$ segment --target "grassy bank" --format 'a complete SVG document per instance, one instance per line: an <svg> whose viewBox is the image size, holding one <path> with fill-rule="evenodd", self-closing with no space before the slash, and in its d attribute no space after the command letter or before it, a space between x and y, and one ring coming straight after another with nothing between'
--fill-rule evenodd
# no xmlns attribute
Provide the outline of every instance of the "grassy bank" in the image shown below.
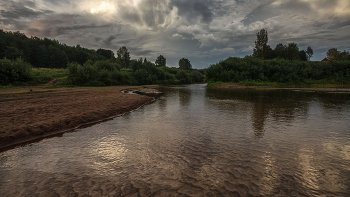
<svg viewBox="0 0 350 197"><path fill-rule="evenodd" d="M228 86L233 87L233 85L239 86L242 87L264 87L285 88L350 88L350 83L326 83L314 81L313 82L305 83L288 84L284 83L270 82L268 81L264 82L258 81L260 82L253 81L249 81L229 82L222 82L218 81L216 82L211 82L206 85L209 87L226 87Z"/></svg>

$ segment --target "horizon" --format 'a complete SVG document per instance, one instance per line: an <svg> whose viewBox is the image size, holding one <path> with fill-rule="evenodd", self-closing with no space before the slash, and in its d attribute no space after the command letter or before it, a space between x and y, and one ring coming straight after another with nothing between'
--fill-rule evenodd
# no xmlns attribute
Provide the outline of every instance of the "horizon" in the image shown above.
<svg viewBox="0 0 350 197"><path fill-rule="evenodd" d="M123 46L127 46L132 59L145 58L153 62L159 55L163 55L167 60L167 67L178 67L178 61L182 58L188 58L195 69L202 69L230 57L243 57L247 55L252 55L257 32L261 29L268 30L269 44L273 49L279 43L287 44L293 42L297 43L300 50L306 50L307 46L311 46L314 51L311 61L320 61L326 57L326 52L331 48L336 48L341 51L350 51L350 37L348 33L350 29L350 2L346 0L265 0L257 2L252 0L244 1L236 1L222 0L218 1L202 0L187 1L183 0L135 0L123 1L119 0L93 1L82 1L68 2L61 0L34 1L30 0L24 1L11 0L0 3L0 29L7 31L19 31L28 36L53 39L71 46L81 45L82 47L96 50L100 48L112 50L115 54L118 49Z"/></svg>

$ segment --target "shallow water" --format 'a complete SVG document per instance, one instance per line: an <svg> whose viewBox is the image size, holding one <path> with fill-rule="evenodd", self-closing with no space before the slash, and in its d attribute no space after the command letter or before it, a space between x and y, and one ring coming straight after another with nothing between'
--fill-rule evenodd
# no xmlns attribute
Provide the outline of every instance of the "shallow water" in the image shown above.
<svg viewBox="0 0 350 197"><path fill-rule="evenodd" d="M219 90L208 89L202 84L177 87L165 87L160 90L165 93L155 102L127 115L61 136L47 139L0 153L0 196L161 196L350 196L350 93L311 92L287 90Z"/></svg>

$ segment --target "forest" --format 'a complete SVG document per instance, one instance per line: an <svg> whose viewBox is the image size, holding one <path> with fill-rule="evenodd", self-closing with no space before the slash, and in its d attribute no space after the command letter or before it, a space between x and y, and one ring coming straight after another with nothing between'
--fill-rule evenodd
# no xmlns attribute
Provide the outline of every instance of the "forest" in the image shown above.
<svg viewBox="0 0 350 197"><path fill-rule="evenodd" d="M211 84L219 82L228 82L246 84L257 84L292 85L325 84L350 84L350 54L347 50L342 52L333 47L327 51L328 62L310 61L314 50L309 46L304 50L300 50L297 44L293 42L286 44L279 43L273 50L268 44L268 32L263 29L256 34L255 48L252 55L243 58L231 57L202 70L193 69L189 60L185 58L179 59L179 68L171 68L166 66L166 59L163 55L159 55L154 63L145 58L131 59L129 50L124 46L117 51L116 58L113 51L101 48L97 50L84 48L80 46L69 46L60 43L56 40L44 39L33 37L28 38L25 34L18 32L6 32L0 29L0 86L19 85L30 85L47 82L57 77L61 79L59 85L68 86L95 86L128 85L173 84L186 84L207 82Z"/></svg>
<svg viewBox="0 0 350 197"><path fill-rule="evenodd" d="M255 84L294 85L300 86L314 84L349 84L350 80L350 54L346 51L342 52L334 48L328 50L327 56L330 61L325 62L315 61L309 61L313 54L312 48L309 45L306 50L300 50L297 44L292 42L286 45L279 43L273 50L268 44L268 32L263 29L255 35L257 35L257 39L255 42L255 47L251 56L247 56L243 58L231 57L216 64L212 65L206 69L206 78L209 84L221 82L229 82L247 84Z"/></svg>
<svg viewBox="0 0 350 197"><path fill-rule="evenodd" d="M162 84L182 84L199 83L204 82L204 72L193 69L189 60L185 58L179 59L179 68L170 68L166 66L166 59L163 55L159 55L154 64L145 58L135 59L131 59L129 50L124 46L117 51L117 56L116 58L112 50L100 49L96 50L84 48L79 45L75 46L69 46L60 43L56 40L44 39L33 37L28 38L25 34L18 32L6 32L0 29L0 86L17 85L31 85L39 83L45 83L54 78L54 75L48 75L47 68L60 73L61 85L99 86L120 85L139 85ZM64 73L62 76L62 69L65 69Z"/></svg>

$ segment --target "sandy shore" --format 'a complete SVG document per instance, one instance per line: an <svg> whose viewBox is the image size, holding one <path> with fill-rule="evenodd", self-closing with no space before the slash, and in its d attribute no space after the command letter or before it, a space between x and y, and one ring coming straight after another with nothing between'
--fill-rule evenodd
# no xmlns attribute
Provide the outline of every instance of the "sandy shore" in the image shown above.
<svg viewBox="0 0 350 197"><path fill-rule="evenodd" d="M342 92L350 92L350 88L284 88L273 86L243 86L238 84L232 83L225 83L223 84L214 86L210 86L210 88L227 89L285 89L296 90L300 90L319 91L326 91L333 92L331 91Z"/></svg>
<svg viewBox="0 0 350 197"><path fill-rule="evenodd" d="M109 118L132 111L147 103L154 101L153 97L143 95L122 93L122 90L128 89L138 89L142 92L156 92L156 89L146 88L139 88L124 86L117 86L113 87L93 87L71 88L47 89L41 87L0 89L0 149L11 145L68 131L82 125Z"/></svg>

